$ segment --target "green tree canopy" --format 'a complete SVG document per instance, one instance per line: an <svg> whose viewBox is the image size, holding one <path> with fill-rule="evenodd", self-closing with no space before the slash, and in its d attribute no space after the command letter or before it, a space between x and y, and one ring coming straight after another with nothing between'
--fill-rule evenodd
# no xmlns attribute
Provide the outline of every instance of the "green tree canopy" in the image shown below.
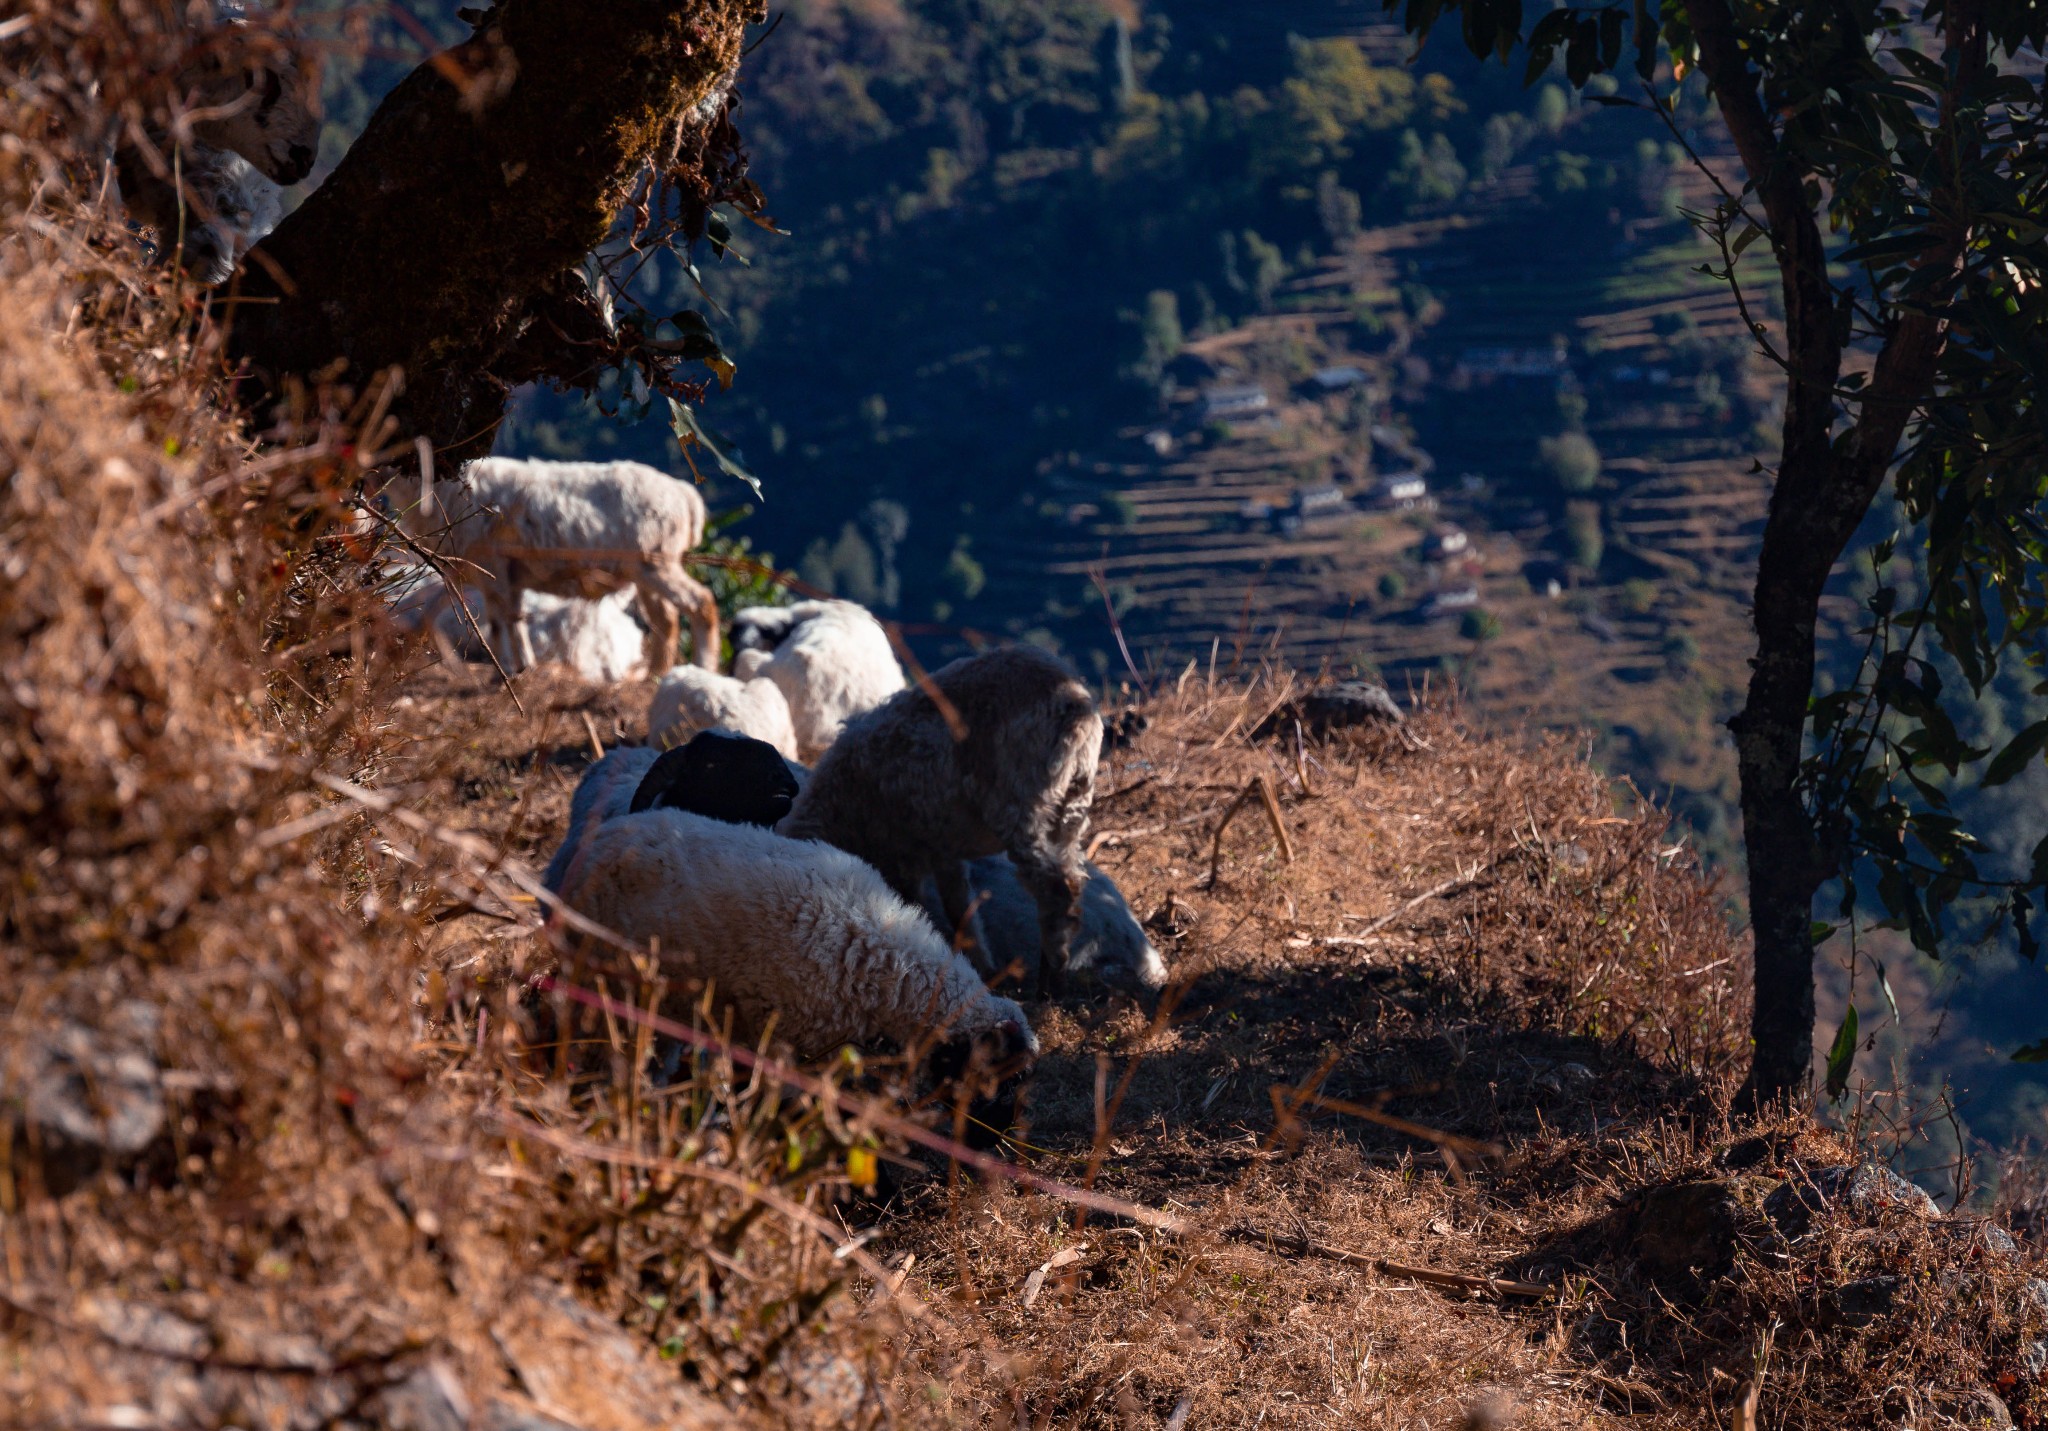
<svg viewBox="0 0 2048 1431"><path fill-rule="evenodd" d="M1999 784L2048 752L2048 719L2030 723L1995 749L1964 744L1942 702L1942 664L1980 694L2008 662L2045 662L2048 436L2038 404L2048 363L2048 298L2042 264L2048 229L2048 167L2038 75L2048 36L2048 8L2022 0L1924 0L1920 4L1802 3L1736 7L1727 0L1641 0L1633 6L1568 4L1540 16L1525 37L1517 0L1405 0L1406 27L1420 34L1454 13L1474 54L1507 57L1522 46L1532 83L1560 57L1574 86L1620 66L1631 34L1642 101L1671 121L1676 83L1695 70L1704 77L1747 176L1698 219L1760 347L1784 381L1783 446L1758 563L1754 613L1759 645L1745 705L1735 719L1756 966L1755 1057L1745 1097L1774 1102L1807 1089L1812 1061L1814 899L1832 880L1851 915L1864 877L1921 950L1939 955L1946 913L1967 890L1997 892L2031 955L2030 919L2048 877L2048 839L2035 845L2032 868L1996 875L1978 869L1977 845L1930 774L1974 769L1984 784ZM1854 681L1814 701L1815 637L1822 588L1889 477L1923 552L1927 579L1907 601L1889 585L1870 594L1865 659ZM1781 292L1782 329L1765 324L1741 259L1768 253Z"/></svg>

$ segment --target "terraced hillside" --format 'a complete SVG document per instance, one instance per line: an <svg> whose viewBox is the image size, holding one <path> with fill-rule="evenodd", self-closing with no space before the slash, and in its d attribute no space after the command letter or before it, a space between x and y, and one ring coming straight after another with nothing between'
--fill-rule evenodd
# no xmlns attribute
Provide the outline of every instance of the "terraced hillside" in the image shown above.
<svg viewBox="0 0 2048 1431"><path fill-rule="evenodd" d="M1572 189L1533 201L1580 152L1586 166L1625 164L1642 149L1638 117L1592 112L1454 205L1366 233L1278 287L1270 311L1185 345L1157 420L1053 464L1045 530L1019 529L988 549L994 581L1060 593L1048 627L1106 676L1127 675L1104 612L1111 608L1144 675L1269 653L1301 669L1373 670L1397 686L1454 676L1483 716L1596 731L1610 765L1673 799L1708 840L1721 843L1732 798L1732 756L1720 731L1748 652L1747 583L1770 486L1756 459L1770 427L1766 376L1755 368L1733 298L1697 269L1710 254L1676 210L1711 205L1709 178L1684 165L1667 166L1662 216L1588 215ZM1541 459L1541 439L1574 431L1598 451L1597 472L1562 478ZM1388 479L1422 467L1430 493L1414 506L1387 501ZM1301 494L1337 487L1347 509L1285 521ZM1256 404L1248 390L1263 392L1263 408L1217 419L1216 403Z"/></svg>

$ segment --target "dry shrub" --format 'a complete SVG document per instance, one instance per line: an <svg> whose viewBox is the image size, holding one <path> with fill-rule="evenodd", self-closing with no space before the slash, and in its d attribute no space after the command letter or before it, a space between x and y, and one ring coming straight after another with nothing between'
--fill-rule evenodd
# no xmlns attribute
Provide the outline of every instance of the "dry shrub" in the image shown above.
<svg viewBox="0 0 2048 1431"><path fill-rule="evenodd" d="M0 973L11 991L0 1035L0 1420L30 1424L224 1425L441 1424L436 1415L537 1407L591 1429L722 1423L759 1408L777 1419L871 1420L892 1314L846 1286L863 1259L830 1256L843 1231L817 1214L844 1185L842 1146L867 1136L824 1105L707 1060L665 1090L644 1083L645 1041L616 1014L535 1009L520 989L433 961L450 897L487 905L506 930L534 924L495 850L416 812L422 789L392 784L391 770L432 778L406 758L392 697L425 654L393 630L379 586L386 555L350 505L368 466L400 448L383 389L302 392L274 429L250 435L226 406L219 331L230 308L141 257L102 206L102 156L113 140L175 130L180 97L169 80L194 47L274 44L261 26L193 35L183 6L128 0L113 6L30 4L0 50L0 514Z"/></svg>

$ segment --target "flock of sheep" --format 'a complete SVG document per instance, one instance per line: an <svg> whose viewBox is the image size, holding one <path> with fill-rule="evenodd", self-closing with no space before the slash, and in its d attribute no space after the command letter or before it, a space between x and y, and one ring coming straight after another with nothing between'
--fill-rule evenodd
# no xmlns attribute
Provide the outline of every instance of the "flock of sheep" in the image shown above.
<svg viewBox="0 0 2048 1431"><path fill-rule="evenodd" d="M1165 983L1165 965L1112 882L1082 857L1104 728L1090 691L1059 661L1030 647L1001 648L959 660L908 686L883 627L861 606L837 599L741 610L733 619L733 671L721 674L717 604L683 567L704 529L704 504L691 486L635 462L593 464L493 458L473 462L451 483L395 478L381 494L416 540L475 584L487 636L508 674L533 661L527 593L600 603L630 589L647 619L649 669L674 658L681 614L688 615L696 665L675 665L657 681L644 746L616 748L586 772L544 882L569 909L656 950L673 987L709 991L745 1036L773 1035L805 1057L882 1041L927 1053L928 1073L973 1087L1020 1072L1038 1048L1023 1007L989 988L1015 972L1032 993L1061 995L1072 972L1152 1003ZM974 1115L984 1132L1004 1127L1007 1107L999 1097Z"/></svg>
<svg viewBox="0 0 2048 1431"><path fill-rule="evenodd" d="M1038 1048L1024 1009L989 986L1019 972L1033 993L1062 994L1073 971L1151 1003L1165 983L1165 966L1113 883L1081 854L1104 730L1088 689L1055 659L1028 648L997 650L957 661L909 687L880 623L850 601L814 601L737 613L732 672L722 674L719 607L686 563L705 535L706 507L692 487L636 463L558 463L486 457L438 486L430 471L390 480L380 497L446 569L460 570L462 602L426 566L411 572L400 610L436 622L443 641L479 636L508 676L549 654L613 681L639 670L658 675L645 747L616 749L586 773L546 881L567 907L658 950L674 987L708 989L750 1037L769 1030L804 1056L885 1040L927 1054L927 1073L965 1088L1020 1073ZM119 196L133 222L155 231L158 249L206 283L223 282L280 215L280 189L311 173L319 135L310 71L203 69L183 78L199 103L184 133L146 136L111 155ZM1000 1131L1008 1112L999 1099L979 1113L983 1133ZM695 664L670 667L687 623ZM237 0L216 0L216 20L241 23Z"/></svg>

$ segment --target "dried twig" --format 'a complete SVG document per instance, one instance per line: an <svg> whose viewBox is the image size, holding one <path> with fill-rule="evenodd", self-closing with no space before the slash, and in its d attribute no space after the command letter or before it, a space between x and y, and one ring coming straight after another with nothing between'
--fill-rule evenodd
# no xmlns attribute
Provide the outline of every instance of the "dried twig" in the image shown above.
<svg viewBox="0 0 2048 1431"><path fill-rule="evenodd" d="M1558 1289L1553 1285L1451 1272L1409 1265L1371 1256L1303 1236L1287 1239L1240 1224L1223 1229L1225 1238L1255 1246L1273 1255L1311 1256L1369 1269L1385 1275L1458 1290L1490 1292L1498 1296L1553 1297Z"/></svg>

